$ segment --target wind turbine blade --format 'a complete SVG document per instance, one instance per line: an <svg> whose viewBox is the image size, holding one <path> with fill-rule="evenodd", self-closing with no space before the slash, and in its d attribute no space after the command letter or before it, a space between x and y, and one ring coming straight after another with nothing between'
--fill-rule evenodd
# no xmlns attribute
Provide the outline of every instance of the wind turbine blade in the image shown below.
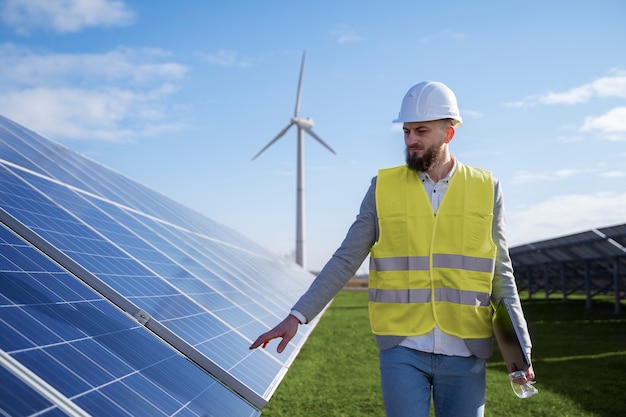
<svg viewBox="0 0 626 417"><path fill-rule="evenodd" d="M336 155L336 152L327 144L316 134L309 128L304 126L299 126L315 139L325 147L331 152Z"/></svg>
<svg viewBox="0 0 626 417"><path fill-rule="evenodd" d="M296 101L294 115L297 118L299 114L300 107L301 93L301 89L305 59L305 51L304 51L302 56L301 67L300 69L298 85Z"/></svg>
<svg viewBox="0 0 626 417"><path fill-rule="evenodd" d="M281 131L264 147L251 159L253 161L261 154L273 144L281 138L294 123L295 122L292 122L288 125Z"/></svg>

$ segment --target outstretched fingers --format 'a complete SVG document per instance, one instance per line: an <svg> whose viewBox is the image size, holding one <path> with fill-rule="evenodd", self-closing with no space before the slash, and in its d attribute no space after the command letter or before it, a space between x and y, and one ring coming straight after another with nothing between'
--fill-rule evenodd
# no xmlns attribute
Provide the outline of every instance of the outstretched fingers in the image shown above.
<svg viewBox="0 0 626 417"><path fill-rule="evenodd" d="M249 349L253 349L257 348L261 345L264 349L269 343L269 342L275 338L280 337L280 335L273 336L275 328L259 336L249 348Z"/></svg>
<svg viewBox="0 0 626 417"><path fill-rule="evenodd" d="M282 353L296 333L298 328L299 323L298 319L290 315L272 329L261 335L250 345L249 349L254 349L260 346L264 348L268 345L271 340L278 338L282 338L282 339L277 348L277 353Z"/></svg>

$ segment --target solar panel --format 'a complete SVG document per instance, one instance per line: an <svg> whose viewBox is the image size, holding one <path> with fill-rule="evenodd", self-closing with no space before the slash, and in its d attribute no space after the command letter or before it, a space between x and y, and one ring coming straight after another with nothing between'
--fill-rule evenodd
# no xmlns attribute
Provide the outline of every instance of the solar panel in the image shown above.
<svg viewBox="0 0 626 417"><path fill-rule="evenodd" d="M91 415L129 415L133 416L188 415L254 416L261 414L254 407L135 321L74 277L39 251L16 236L4 226L0 226L0 350L0 376L3 390L0 402L0 414L12 416L41 415L61 415L58 411L68 412L67 403Z"/></svg>
<svg viewBox="0 0 626 417"><path fill-rule="evenodd" d="M626 225L616 225L616 226L582 232L514 247L510 249L512 260L519 265L532 265L553 262L575 262L585 260L607 259L614 257L622 257L626 255L626 250L621 243L626 235Z"/></svg>
<svg viewBox="0 0 626 417"><path fill-rule="evenodd" d="M86 306L105 313L95 321L101 326L116 326L123 318L125 327L119 334L141 335L132 342L117 336L101 336L112 345L132 346L142 359L145 349L164 356L165 349L172 355L162 361L172 364L182 361L207 380L194 382L193 386L218 386L230 393L227 407L222 401L212 415L245 416L257 414L269 399L315 325L302 326L287 350L280 356L270 349L249 351L248 347L255 338L282 318L314 277L295 264L279 258L235 231L217 223L162 195L36 134L0 116L0 221L30 244L11 242L7 247L29 249L25 261L36 258L37 270L23 266L20 281L3 280L2 319L18 333L30 331L22 328L33 323L3 316L20 311L12 306L25 303L4 296L5 291L17 291L24 285L39 285L37 278L51 269L66 277L61 284L56 279L46 288L52 292L66 290L67 282L73 280L72 289L79 285L89 289L80 301L60 299L54 302L79 312ZM73 385L78 392L64 392L58 388L64 382L36 365L48 361L56 343L71 346L75 336L32 343L30 354L23 355L6 346L3 331L1 348L12 358L86 410L94 405L81 394L81 384ZM89 369L88 364L95 361L90 349L73 356L68 349L54 358L59 367L70 368L77 377L96 387L102 372ZM177 372L162 372L155 369L154 378L164 392L176 391L172 384L190 379ZM47 313L52 306L44 307L30 309L33 319L42 324L43 334L53 333ZM96 391L98 397L126 398L114 390L125 389L113 385ZM136 377L141 398L154 405L157 400L139 389L151 385L144 378ZM169 405L156 405L160 413L170 416L177 412ZM21 391L24 379L10 386ZM0 269L0 273L11 274L12 269ZM80 329L82 321L69 323ZM140 367L133 362L130 369ZM16 257L21 251L11 251Z"/></svg>

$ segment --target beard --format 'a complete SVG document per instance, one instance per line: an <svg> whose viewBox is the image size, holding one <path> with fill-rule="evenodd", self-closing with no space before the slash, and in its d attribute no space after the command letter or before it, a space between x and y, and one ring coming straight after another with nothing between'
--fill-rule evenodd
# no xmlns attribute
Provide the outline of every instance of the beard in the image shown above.
<svg viewBox="0 0 626 417"><path fill-rule="evenodd" d="M421 172L428 172L429 169L436 165L439 160L440 160L443 153L443 145L437 147L432 147L426 150L423 156L420 157L415 155L410 148L406 147L406 162L408 167L413 170Z"/></svg>

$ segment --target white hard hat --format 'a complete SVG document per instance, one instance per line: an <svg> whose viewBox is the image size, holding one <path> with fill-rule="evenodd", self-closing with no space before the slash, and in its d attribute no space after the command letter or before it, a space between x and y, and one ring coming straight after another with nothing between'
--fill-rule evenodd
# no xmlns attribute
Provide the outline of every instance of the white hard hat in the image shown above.
<svg viewBox="0 0 626 417"><path fill-rule="evenodd" d="M411 87L403 98L400 111L393 123L416 122L430 121L444 119L453 119L457 121L456 127L462 126L462 120L455 95L451 89L441 82L433 81L425 81Z"/></svg>

